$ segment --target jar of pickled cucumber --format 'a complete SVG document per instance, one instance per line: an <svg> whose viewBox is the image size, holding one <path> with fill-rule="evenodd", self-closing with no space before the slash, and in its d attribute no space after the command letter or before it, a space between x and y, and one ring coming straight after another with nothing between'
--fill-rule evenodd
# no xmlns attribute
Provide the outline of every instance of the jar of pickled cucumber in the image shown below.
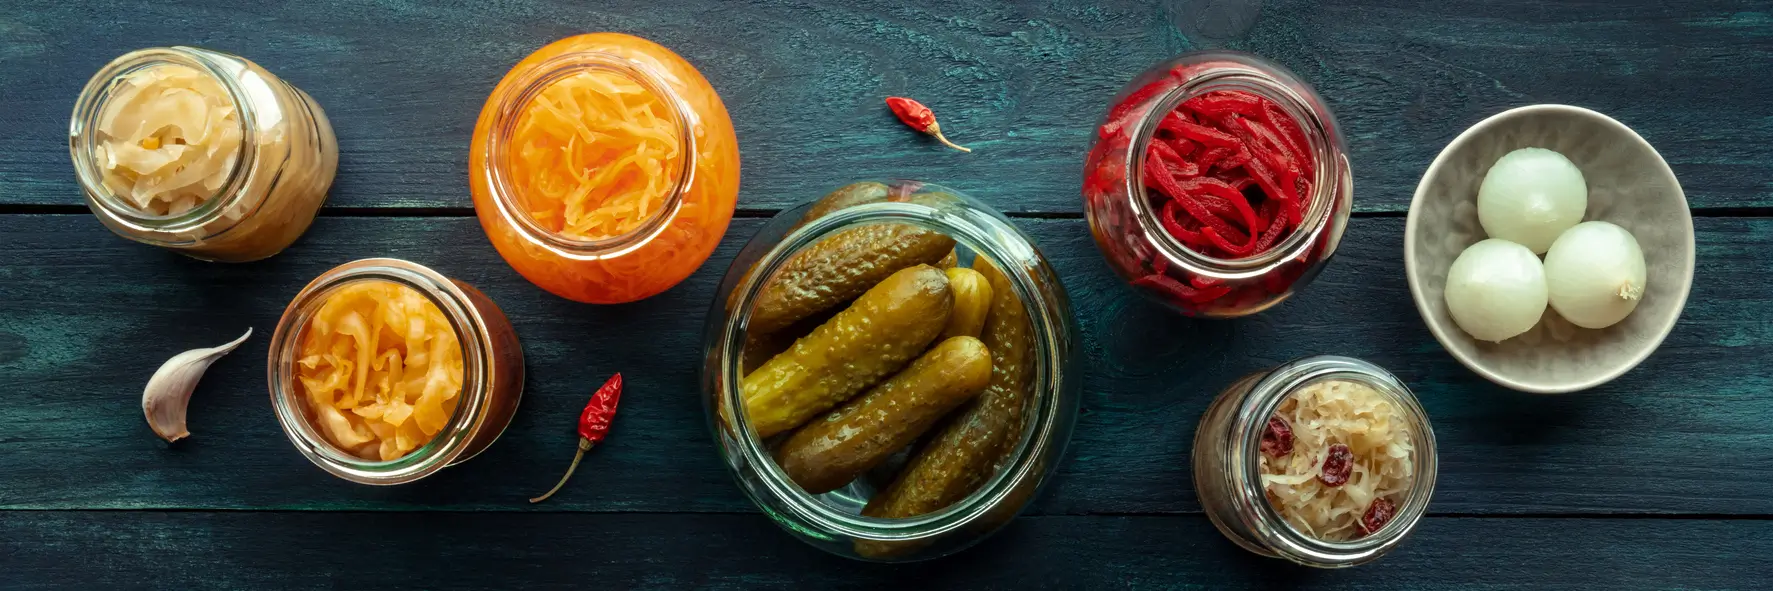
<svg viewBox="0 0 1773 591"><path fill-rule="evenodd" d="M393 485L412 482L478 455L504 432L520 401L524 379L523 350L507 317L493 301L477 289L418 264L398 259L363 259L342 265L320 275L296 294L284 312L271 339L267 371L272 408L287 437L304 457L334 476L362 484Z"/></svg>
<svg viewBox="0 0 1773 591"><path fill-rule="evenodd" d="M1055 273L1030 238L1002 215L962 193L940 186L904 181L864 181L782 212L763 225L731 264L710 311L704 343L703 391L711 432L743 491L786 531L809 544L845 557L882 562L921 560L960 551L996 531L1032 499L1063 455L1077 412L1076 330L1066 296Z"/></svg>
<svg viewBox="0 0 1773 591"><path fill-rule="evenodd" d="M740 168L736 135L724 104L710 83L686 59L651 41L620 33L593 33L566 38L545 46L516 64L493 90L481 112L469 150L470 190L481 225L500 255L531 283L562 297L586 303L622 303L650 297L672 287L695 271L721 241L736 206Z"/></svg>

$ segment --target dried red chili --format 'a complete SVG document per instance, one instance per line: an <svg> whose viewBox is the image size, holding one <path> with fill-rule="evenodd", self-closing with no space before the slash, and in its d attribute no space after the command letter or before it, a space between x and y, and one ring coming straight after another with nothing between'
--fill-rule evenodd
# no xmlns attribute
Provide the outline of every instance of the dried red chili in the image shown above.
<svg viewBox="0 0 1773 591"><path fill-rule="evenodd" d="M889 107L901 122L923 133L933 136L943 144L951 148L965 152L972 152L969 148L958 145L948 140L943 134L932 110L926 106L915 100L902 97L889 97L885 99Z"/></svg>
<svg viewBox="0 0 1773 591"><path fill-rule="evenodd" d="M1369 535L1383 528L1395 515L1396 507L1392 502L1383 498L1375 499L1359 521L1359 529L1363 535Z"/></svg>
<svg viewBox="0 0 1773 591"><path fill-rule="evenodd" d="M1284 457L1292 452L1294 441L1294 436L1289 424L1281 417L1276 416L1269 419L1260 441L1259 448L1262 454L1272 457Z"/></svg>
<svg viewBox="0 0 1773 591"><path fill-rule="evenodd" d="M1349 447L1344 444L1333 444L1329 448L1318 477L1323 484L1333 487L1338 487L1347 483L1352 472L1353 455Z"/></svg>
<svg viewBox="0 0 1773 591"><path fill-rule="evenodd" d="M580 437L577 451L568 469L559 482L546 493L538 497L530 499L530 503L538 503L547 499L562 488L575 471L585 453L607 436L612 419L615 415L622 391L622 377L620 373L616 373L594 393L579 417L577 431Z"/></svg>

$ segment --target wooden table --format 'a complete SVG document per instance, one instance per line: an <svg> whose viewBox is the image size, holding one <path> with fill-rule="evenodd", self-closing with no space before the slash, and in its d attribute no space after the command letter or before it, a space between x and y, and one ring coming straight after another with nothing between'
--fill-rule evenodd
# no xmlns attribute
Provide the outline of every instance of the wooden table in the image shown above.
<svg viewBox="0 0 1773 591"><path fill-rule="evenodd" d="M1321 4L1267 0L1246 33L1234 18L1199 18L1208 2L1059 1L1010 6L996 0L671 2L645 0L466 2L135 3L8 0L0 10L0 510L0 587L688 588L961 587L1766 588L1773 550L1772 326L1767 277L1773 269L1773 4L1725 1L1355 0ZM1072 296L1082 335L1084 405L1066 464L1024 515L993 539L957 557L909 566L867 565L825 555L782 534L738 492L706 434L696 374L703 315L733 253L776 210L859 177L909 177L951 183L1014 215L1052 260ZM1421 325L1402 276L1402 218L1419 175L1440 148L1466 126L1507 107L1544 102L1579 104L1610 114L1644 134L1680 175L1696 217L1699 273L1683 320L1653 358L1615 382L1582 395L1536 396L1501 390L1458 365ZM464 173L470 127L494 81L525 54L553 39L597 29L636 32L673 48L698 65L727 99L744 151L740 214L716 255L682 286L640 303L604 307L572 304L529 285L497 258L472 215ZM1195 47L1233 47L1269 56L1313 82L1343 121L1352 151L1358 209L1339 257L1301 297L1261 316L1236 322L1189 322L1137 298L1109 275L1080 217L1079 166L1097 116L1126 79L1155 62ZM330 477L300 458L278 428L265 396L267 334L297 288L328 267L372 255L410 258L477 285L505 307L524 342L531 380L510 431L481 458L408 487L368 488ZM266 262L205 264L111 236L83 207L65 148L67 118L80 87L104 62L130 49L176 43L220 48L250 57L313 95L333 117L343 157L327 210L294 248ZM1324 573L1254 556L1225 541L1199 512L1186 459L1196 420L1215 391L1237 375L1298 356L1324 353L1360 356L1399 373L1424 400L1440 441L1440 478L1430 515L1401 549L1370 567ZM193 399L190 439L169 447L146 429L137 401L144 381L173 352L227 341L251 325L254 340L214 366ZM552 484L574 448L573 417L591 390L618 369L630 385L612 435L558 498L537 507L523 501ZM929 101L971 156L946 151L894 123L880 98L901 93Z"/></svg>

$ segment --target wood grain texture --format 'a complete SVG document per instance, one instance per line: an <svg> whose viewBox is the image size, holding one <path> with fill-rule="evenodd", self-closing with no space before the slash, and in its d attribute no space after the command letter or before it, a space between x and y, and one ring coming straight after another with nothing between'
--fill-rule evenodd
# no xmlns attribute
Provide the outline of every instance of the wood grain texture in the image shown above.
<svg viewBox="0 0 1773 591"><path fill-rule="evenodd" d="M83 82L105 62L129 50L153 45L194 44L247 55L313 95L333 118L341 146L340 171L328 205L336 207L467 207L465 160L474 119L493 83L524 55L550 41L581 32L612 30L638 33L672 47L701 68L729 104L743 149L743 208L769 210L808 199L858 176L921 178L965 189L1008 212L1079 212L1080 163L1096 121L1114 93L1138 71L1187 49L1223 46L1262 54L1300 73L1324 94L1344 124L1356 177L1358 210L1402 211L1429 160L1457 133L1486 115L1526 103L1559 102L1596 108L1637 129L1669 159L1697 208L1772 206L1773 147L1765 97L1773 93L1773 13L1764 2L1718 0L1597 2L1356 0L1351 2L1166 0L1042 1L1009 4L987 0L935 2L749 0L710 7L694 2L521 0L495 3L328 0L264 5L214 1L156 2L23 0L0 13L0 204L80 204L64 140L69 112ZM934 106L952 138L979 149L972 156L952 153L893 122L880 98L897 94L916 96ZM1262 8L1247 32L1214 24L1234 21L1254 4Z"/></svg>
<svg viewBox="0 0 1773 591"><path fill-rule="evenodd" d="M625 306L586 306L550 296L524 281L499 260L472 218L323 217L290 251L262 263L210 265L112 237L88 215L0 216L0 385L0 509L214 509L698 512L752 511L722 466L705 429L697 379L704 311L729 260L762 221L739 219L713 259L685 283L657 297ZM1773 495L1755 475L1773 471L1773 439L1763 427L1773 412L1769 376L1751 370L1773 361L1773 332L1760 282L1773 268L1773 218L1699 218L1699 279L1682 323L1647 364L1599 390L1571 396L1534 396L1502 390L1458 366L1421 326L1401 274L1401 218L1356 218L1337 258L1303 296L1257 318L1228 322L1188 322L1136 297L1108 274L1081 220L1022 220L1066 282L1081 327L1084 409L1059 477L1029 511L1034 515L1167 514L1198 512L1186 460L1197 419L1219 388L1248 372L1299 356L1332 353L1366 358L1399 374L1423 398L1440 442L1441 475L1431 511L1440 514L1770 514ZM371 255L411 258L481 288L505 308L525 345L530 376L522 407L503 438L479 458L416 484L386 489L351 485L310 466L291 448L270 412L263 378L267 339L284 305L305 282L334 265ZM214 365L193 398L190 439L169 448L147 430L139 410L139 389L158 364L175 352L230 340L248 325L256 337ZM610 441L588 456L573 484L544 506L522 502L551 485L573 452L573 418L593 388L618 369L629 383Z"/></svg>
<svg viewBox="0 0 1773 591"><path fill-rule="evenodd" d="M1248 553L1225 541L1204 517L1026 517L962 556L911 565L867 565L831 556L782 535L762 515L527 515L366 513L160 512L0 512L0 569L12 589L60 589L73 580L93 588L238 588L431 589L582 588L645 589L1028 589L1032 588L1297 589L1719 589L1764 587L1765 559L1773 550L1773 522L1696 520L1428 518L1405 545L1372 565L1341 571L1316 571Z"/></svg>

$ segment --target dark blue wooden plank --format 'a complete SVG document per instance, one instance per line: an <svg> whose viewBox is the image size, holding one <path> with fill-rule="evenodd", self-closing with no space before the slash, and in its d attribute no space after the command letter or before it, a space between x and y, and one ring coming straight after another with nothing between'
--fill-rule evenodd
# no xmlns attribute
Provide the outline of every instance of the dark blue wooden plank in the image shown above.
<svg viewBox="0 0 1773 591"><path fill-rule="evenodd" d="M1371 565L1339 571L1317 571L1250 554L1225 541L1202 516L1023 518L980 546L954 557L910 565L871 565L840 559L794 541L759 515L685 515L388 513L148 512L0 512L0 571L12 589L128 588L516 589L566 588L653 589L1012 589L1055 588L1210 589L1446 589L1523 590L1744 589L1765 587L1766 557L1773 554L1773 522L1755 520L1429 518L1399 550Z"/></svg>
<svg viewBox="0 0 1773 591"><path fill-rule="evenodd" d="M1077 212L1080 163L1094 124L1111 96L1136 72L1191 47L1228 46L1269 56L1314 82L1339 113L1350 142L1360 210L1399 211L1406 207L1421 172L1444 144L1471 123L1508 107L1541 102L1573 103L1607 112L1638 129L1670 159L1698 208L1767 206L1773 159L1765 97L1773 94L1773 20L1765 4L1741 0L1566 2L1516 0L1308 2L1304 0L1048 1L1010 4L992 1L764 0L725 4L714 18L703 3L636 0L452 3L332 0L294 3L12 1L0 17L0 189L0 204L78 204L64 138L71 105L85 79L111 57L142 46L196 43L252 57L316 97L335 121L343 155L331 205L350 207L468 207L465 161L473 120L494 82L523 55L554 39L585 31L616 30L641 34L673 47L701 68L727 100L743 147L742 207L769 210L808 199L860 175L922 178L953 184L1011 212ZM952 153L896 124L879 101L892 93L921 97L937 108L951 136L980 150L971 156ZM1215 10L1260 4L1261 16L1243 36L1213 25Z"/></svg>
<svg viewBox="0 0 1773 591"><path fill-rule="evenodd" d="M502 265L471 218L322 218L292 250L262 263L211 265L110 237L91 216L0 216L0 471L0 509L161 508L710 512L750 511L719 462L704 428L695 376L703 314L727 260L761 222L740 219L713 260L682 286L639 304L603 307L576 304L542 293ZM1658 354L1639 369L1595 392L1552 397L1517 394L1489 384L1455 363L1421 326L1402 277L1400 218L1355 219L1339 256L1301 298L1254 319L1217 323L1185 321L1137 298L1109 276L1081 220L1023 220L1067 283L1082 331L1084 410L1059 479L1030 510L1037 515L1197 512L1186 459L1197 418L1219 387L1250 371L1297 356L1332 353L1360 356L1394 370L1420 392L1441 439L1442 471L1433 511L1440 513L1604 513L1773 514L1773 495L1755 475L1773 472L1773 442L1764 427L1773 415L1767 375L1750 370L1773 362L1773 332L1761 278L1773 270L1773 219L1699 218L1699 279L1682 322ZM522 407L506 435L482 457L415 485L382 490L349 485L306 464L285 441L268 408L263 375L266 337L287 300L309 279L335 264L367 256L410 257L479 286L506 308L526 346L531 380ZM159 363L176 351L224 342L250 324L259 331L252 342L215 365L192 402L192 438L168 450L143 424L138 401L141 386ZM522 501L552 484L573 450L572 421L591 388L619 369L630 383L614 432L564 494L537 509Z"/></svg>

